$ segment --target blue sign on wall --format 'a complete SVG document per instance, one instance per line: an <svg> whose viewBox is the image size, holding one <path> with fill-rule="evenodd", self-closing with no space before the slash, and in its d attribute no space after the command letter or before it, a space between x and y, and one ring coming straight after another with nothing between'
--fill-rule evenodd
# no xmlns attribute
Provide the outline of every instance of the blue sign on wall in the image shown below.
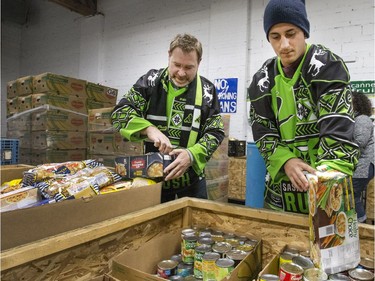
<svg viewBox="0 0 375 281"><path fill-rule="evenodd" d="M238 82L238 78L224 78L220 79L215 79L214 81L215 87L217 92L221 110L221 113L236 113L237 109L237 104Z"/></svg>

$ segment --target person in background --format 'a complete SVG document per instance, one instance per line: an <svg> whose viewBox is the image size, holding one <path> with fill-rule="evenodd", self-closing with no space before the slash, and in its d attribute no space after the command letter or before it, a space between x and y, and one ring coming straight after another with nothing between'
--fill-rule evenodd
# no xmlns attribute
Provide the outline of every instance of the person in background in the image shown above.
<svg viewBox="0 0 375 281"><path fill-rule="evenodd" d="M367 218L366 215L362 195L368 185L369 181L374 177L374 124L370 117L372 114L372 106L371 102L366 95L360 92L353 92L353 105L355 117L354 140L358 145L360 149L360 154L357 165L352 178L354 191L355 203L355 207L359 223L360 222L365 222Z"/></svg>
<svg viewBox="0 0 375 281"><path fill-rule="evenodd" d="M202 58L202 45L194 36L187 34L179 34L171 41L168 53L169 58L168 67L161 69L152 69L142 76L124 96L115 107L111 116L113 126L128 140L133 141L148 139L161 154L168 154L177 158L163 170L166 175L163 185L161 202L166 202L181 197L187 196L207 199L207 193L204 172L205 165L221 143L224 137L224 127L216 90L212 82L198 74L198 68Z"/></svg>
<svg viewBox="0 0 375 281"><path fill-rule="evenodd" d="M267 170L264 199L264 207L280 211L299 213L308 213L308 202L307 197L308 183L305 173L316 173L316 167L324 164L351 176L357 161L358 147L353 141L354 119L348 69L341 58L322 45L306 43L310 33L310 26L303 0L270 0L265 9L263 23L267 39L277 56L267 60L255 74L248 89L248 98L250 102L249 119L255 142L265 162Z"/></svg>

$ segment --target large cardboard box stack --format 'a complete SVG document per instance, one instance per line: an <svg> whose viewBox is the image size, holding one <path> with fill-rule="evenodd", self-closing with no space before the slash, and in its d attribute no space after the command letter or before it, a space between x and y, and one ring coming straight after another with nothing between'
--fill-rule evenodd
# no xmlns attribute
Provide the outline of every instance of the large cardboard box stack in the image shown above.
<svg viewBox="0 0 375 281"><path fill-rule="evenodd" d="M30 164L31 138L31 119L30 112L32 105L32 98L33 88L32 86L33 76L25 76L9 82L7 84L7 137L13 139L19 139L19 163Z"/></svg>
<svg viewBox="0 0 375 281"><path fill-rule="evenodd" d="M110 116L114 107L105 107L107 108L91 109L88 110L88 157L96 160L107 166L114 167L114 160L116 156L127 155L139 155L143 154L143 142L132 142L128 141L121 136L119 132L115 131L112 125Z"/></svg>
<svg viewBox="0 0 375 281"><path fill-rule="evenodd" d="M246 195L246 157L229 157L229 169L228 194L228 198L236 200L245 201Z"/></svg>
<svg viewBox="0 0 375 281"><path fill-rule="evenodd" d="M72 160L83 160L87 158L88 139L87 135L88 127L88 111L89 107L99 108L115 106L117 96L117 89L70 77L46 72L38 75L23 77L7 83L7 108L8 138L20 139L20 163L32 164L34 165L49 162L62 162Z"/></svg>
<svg viewBox="0 0 375 281"><path fill-rule="evenodd" d="M214 153L209 161L206 166L205 171L207 183L207 187L208 197L211 200L226 202L228 198L228 167L229 163L228 150L229 132L230 122L230 115L227 114L222 116L224 124L224 130L225 136L223 141L216 151Z"/></svg>

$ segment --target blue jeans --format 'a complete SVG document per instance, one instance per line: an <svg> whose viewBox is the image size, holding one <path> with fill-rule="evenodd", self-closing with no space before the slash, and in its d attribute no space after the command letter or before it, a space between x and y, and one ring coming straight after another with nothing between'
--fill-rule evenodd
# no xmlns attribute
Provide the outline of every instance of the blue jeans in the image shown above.
<svg viewBox="0 0 375 281"><path fill-rule="evenodd" d="M369 168L369 173L367 178L354 178L352 179L353 183L354 194L355 202L355 208L357 213L358 221L361 222L365 222L367 218L364 206L364 203L362 199L362 193L367 190L366 189L369 182L374 176L374 165L370 163Z"/></svg>
<svg viewBox="0 0 375 281"><path fill-rule="evenodd" d="M202 199L206 199L208 198L206 185L206 179L202 178L195 183L184 189L180 191L177 188L174 192L166 191L162 189L161 202L162 203L174 200L177 198L188 197L193 197Z"/></svg>

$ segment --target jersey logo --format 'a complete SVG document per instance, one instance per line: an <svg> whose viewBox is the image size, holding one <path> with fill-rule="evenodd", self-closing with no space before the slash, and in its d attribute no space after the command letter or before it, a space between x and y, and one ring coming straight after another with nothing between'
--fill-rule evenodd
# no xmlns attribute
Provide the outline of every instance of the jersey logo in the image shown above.
<svg viewBox="0 0 375 281"><path fill-rule="evenodd" d="M260 91L262 92L267 88L267 84L269 84L268 68L265 66L260 69L260 73L264 73L265 75L265 77L264 77L258 81L257 86L258 86Z"/></svg>
<svg viewBox="0 0 375 281"><path fill-rule="evenodd" d="M213 96L210 92L210 91L212 87L213 86L206 85L205 84L203 88L204 92L203 97L206 101L207 104L210 104L213 98Z"/></svg>
<svg viewBox="0 0 375 281"><path fill-rule="evenodd" d="M149 86L155 86L155 81L158 76L158 72L156 72L152 73L151 75L149 75L147 79L148 81Z"/></svg>
<svg viewBox="0 0 375 281"><path fill-rule="evenodd" d="M312 76L314 76L314 77L320 72L320 68L324 66L325 64L320 61L315 57L318 56L325 55L326 51L320 50L314 53L310 62L309 67L308 73L312 72Z"/></svg>

